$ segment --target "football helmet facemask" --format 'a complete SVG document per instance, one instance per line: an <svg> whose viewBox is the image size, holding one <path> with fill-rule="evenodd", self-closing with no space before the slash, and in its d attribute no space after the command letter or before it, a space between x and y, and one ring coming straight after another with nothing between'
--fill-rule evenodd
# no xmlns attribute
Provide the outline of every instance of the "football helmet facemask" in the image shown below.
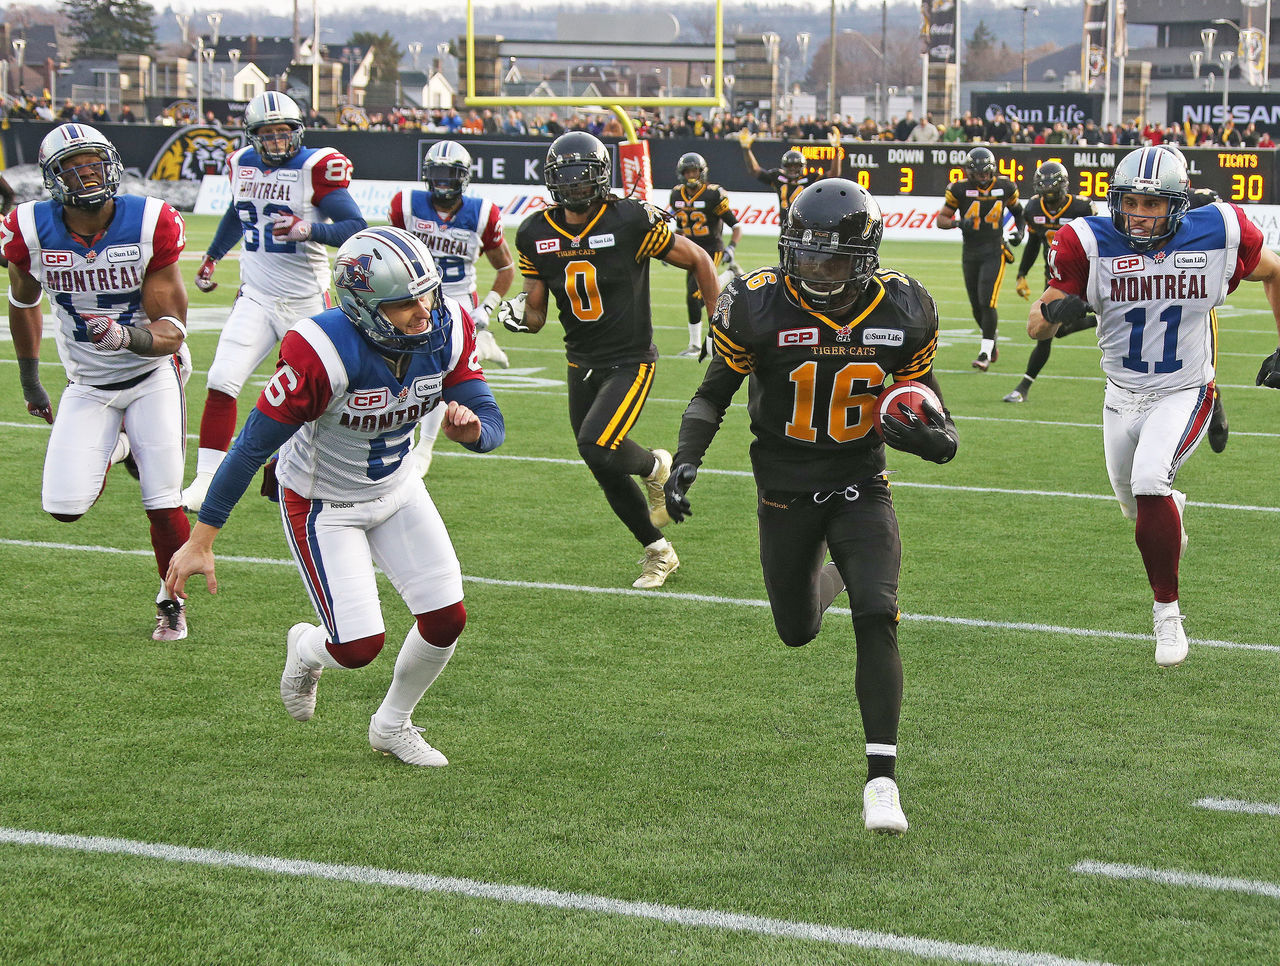
<svg viewBox="0 0 1280 966"><path fill-rule="evenodd" d="M270 166L280 166L292 159L302 147L305 126L300 109L292 99L283 93L268 91L255 96L244 109L243 122L248 139L260 158ZM283 149L270 148L258 132L264 125L288 124L290 131L286 145ZM276 139L268 139L274 144Z"/></svg>
<svg viewBox="0 0 1280 966"><path fill-rule="evenodd" d="M804 173L806 164L803 154L798 149L788 149L782 156L780 164L785 176L794 179L802 177Z"/></svg>
<svg viewBox="0 0 1280 966"><path fill-rule="evenodd" d="M450 344L452 337L452 316L444 301L440 276L429 250L417 237L399 228L384 226L363 230L350 237L338 250L333 271L334 284L339 293L341 310L375 347L399 353L439 351ZM430 319L424 333L408 334L396 328L383 312L384 304L419 299L430 311Z"/></svg>
<svg viewBox="0 0 1280 966"><path fill-rule="evenodd" d="M422 165L422 180L435 201L451 204L457 201L469 185L471 178L471 155L459 142L445 140L432 145L424 157Z"/></svg>
<svg viewBox="0 0 1280 966"><path fill-rule="evenodd" d="M611 192L611 161L607 150L600 140L586 131L572 131L558 136L549 147L544 164L544 181L554 201L571 211L580 213L589 209L595 202L607 200Z"/></svg>
<svg viewBox="0 0 1280 966"><path fill-rule="evenodd" d="M789 208L779 241L780 263L785 279L784 290L789 301L800 308L838 316L850 309L862 295L878 267L878 248L883 234L883 219L877 203L869 193L855 182L845 179L824 179L804 189Z"/></svg>
<svg viewBox="0 0 1280 966"><path fill-rule="evenodd" d="M1056 208L1061 205L1065 199L1068 192L1069 179L1066 168L1060 162L1051 161L1043 163L1036 171L1033 180L1033 189L1048 206Z"/></svg>
<svg viewBox="0 0 1280 966"><path fill-rule="evenodd" d="M1186 165L1180 154L1154 147L1143 147L1123 157L1112 175L1107 201L1114 226L1136 252L1155 251L1174 235L1190 206L1190 185ZM1129 194L1155 196L1168 199L1167 214L1145 215L1123 212L1123 197ZM1157 232L1162 219L1166 219L1162 231ZM1136 233L1133 228L1144 228Z"/></svg>
<svg viewBox="0 0 1280 966"><path fill-rule="evenodd" d="M989 149L984 147L975 147L969 151L963 166L968 176L981 187L986 188L994 181L997 171L995 157Z"/></svg>
<svg viewBox="0 0 1280 966"><path fill-rule="evenodd" d="M677 174L679 183L693 187L706 183L708 175L708 165L705 159L701 154L694 152L687 152L680 157L677 167Z"/></svg>
<svg viewBox="0 0 1280 966"><path fill-rule="evenodd" d="M44 184L53 199L63 205L89 210L101 209L117 192L123 173L123 167L119 153L112 143L93 127L78 123L61 124L48 133L42 141L38 153L38 161ZM85 154L97 156L98 161L86 164L66 165L67 159Z"/></svg>

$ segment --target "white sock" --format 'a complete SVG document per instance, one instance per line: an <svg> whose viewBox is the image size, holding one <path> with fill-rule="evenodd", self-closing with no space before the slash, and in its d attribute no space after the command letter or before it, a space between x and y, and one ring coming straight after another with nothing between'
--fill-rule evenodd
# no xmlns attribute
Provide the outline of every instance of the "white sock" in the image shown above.
<svg viewBox="0 0 1280 966"><path fill-rule="evenodd" d="M645 547L646 550L661 551L668 549L671 545L667 538L663 537Z"/></svg>
<svg viewBox="0 0 1280 966"><path fill-rule="evenodd" d="M110 464L114 465L127 457L131 453L131 448L127 436L122 431L118 437L109 459Z"/></svg>
<svg viewBox="0 0 1280 966"><path fill-rule="evenodd" d="M996 340L983 338L980 344L980 354L986 354L989 358L993 353Z"/></svg>
<svg viewBox="0 0 1280 966"><path fill-rule="evenodd" d="M422 418L418 425L419 439L413 450L413 456L420 460L429 468L432 457L434 444L438 436L447 404L441 402L436 408Z"/></svg>
<svg viewBox="0 0 1280 966"><path fill-rule="evenodd" d="M197 474L214 475L227 455L225 451L200 447L198 451L197 462Z"/></svg>
<svg viewBox="0 0 1280 966"><path fill-rule="evenodd" d="M162 580L160 584L160 588L156 596L156 603L158 604L164 601L173 599L165 591L164 581Z"/></svg>
<svg viewBox="0 0 1280 966"><path fill-rule="evenodd" d="M702 323L700 319L697 323L691 323L688 325L689 333L689 346L701 346L702 342Z"/></svg>
<svg viewBox="0 0 1280 966"><path fill-rule="evenodd" d="M1153 616L1157 619L1172 616L1176 616L1180 615L1179 602L1177 600L1170 602L1153 602Z"/></svg>
<svg viewBox="0 0 1280 966"><path fill-rule="evenodd" d="M327 647L327 634L323 627L313 625L309 631L300 639L297 647L298 655L304 665L310 668L339 669L343 667L329 651Z"/></svg>
<svg viewBox="0 0 1280 966"><path fill-rule="evenodd" d="M445 649L428 643L420 632L415 622L407 636L397 658L390 687L382 703L374 716L374 726L379 732L390 733L400 730L409 722L411 713L429 688L443 670L454 653L456 642Z"/></svg>

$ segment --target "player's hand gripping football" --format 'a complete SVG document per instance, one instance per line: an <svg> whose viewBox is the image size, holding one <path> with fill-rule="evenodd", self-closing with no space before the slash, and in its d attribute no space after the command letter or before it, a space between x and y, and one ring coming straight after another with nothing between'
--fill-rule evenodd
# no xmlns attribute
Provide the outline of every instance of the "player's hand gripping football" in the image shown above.
<svg viewBox="0 0 1280 966"><path fill-rule="evenodd" d="M279 241L292 242L306 241L311 238L312 226L310 222L306 221L291 213L281 212L274 217L272 231L274 238Z"/></svg>
<svg viewBox="0 0 1280 966"><path fill-rule="evenodd" d="M921 419L901 401L897 402L898 414L889 413L882 419L881 430L886 443L895 449L915 454L925 459L939 464L949 462L954 456L958 446L958 439L954 434L954 429L948 426L945 415L926 400L922 405L927 417L927 422Z"/></svg>
<svg viewBox="0 0 1280 966"><path fill-rule="evenodd" d="M692 515L691 506L686 493L696 479L697 468L689 463L682 463L674 466L664 486L665 511L669 521L677 523Z"/></svg>
<svg viewBox="0 0 1280 966"><path fill-rule="evenodd" d="M1029 300L1030 294L1029 284L1025 276L1018 276L1016 280L1015 287L1016 293L1025 300Z"/></svg>
<svg viewBox="0 0 1280 966"><path fill-rule="evenodd" d="M1256 385L1280 390L1280 348L1265 359L1259 370L1256 381Z"/></svg>
<svg viewBox="0 0 1280 966"><path fill-rule="evenodd" d="M1053 336L1057 338L1092 327L1096 324L1096 318L1091 312L1086 302L1077 296L1069 294L1060 299L1042 303L1041 312L1046 321L1060 326Z"/></svg>
<svg viewBox="0 0 1280 966"><path fill-rule="evenodd" d="M518 333L528 333L533 331L523 322L527 297L525 292L521 292L514 298L500 303L497 310L497 318L508 330Z"/></svg>
<svg viewBox="0 0 1280 966"><path fill-rule="evenodd" d="M213 280L216 263L214 259L206 255L203 260L195 276L194 283L198 290L207 293L217 288L218 283Z"/></svg>

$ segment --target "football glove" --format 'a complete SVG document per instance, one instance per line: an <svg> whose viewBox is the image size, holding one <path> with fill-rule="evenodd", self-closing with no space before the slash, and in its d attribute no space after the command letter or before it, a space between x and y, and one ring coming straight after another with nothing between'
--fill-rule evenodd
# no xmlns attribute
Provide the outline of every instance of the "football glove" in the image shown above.
<svg viewBox="0 0 1280 966"><path fill-rule="evenodd" d="M1096 323L1096 319L1091 320L1090 311L1086 302L1077 296L1069 294L1060 299L1041 303L1041 312L1046 321L1059 326L1054 337L1060 337L1087 328Z"/></svg>
<svg viewBox="0 0 1280 966"><path fill-rule="evenodd" d="M532 331L523 321L526 307L526 293L522 292L512 299L500 302L497 309L498 320L510 331L518 333L528 333Z"/></svg>
<svg viewBox="0 0 1280 966"><path fill-rule="evenodd" d="M664 486L665 507L670 520L677 523L693 515L686 493L697 477L697 467L688 463L680 463L673 468Z"/></svg>
<svg viewBox="0 0 1280 966"><path fill-rule="evenodd" d="M1024 227L1017 227L1012 235L1007 242L1013 247L1019 247L1025 239L1026 231Z"/></svg>
<svg viewBox="0 0 1280 966"><path fill-rule="evenodd" d="M53 420L51 400L41 383L38 373L39 361L34 358L18 358L20 380L27 411L51 424Z"/></svg>
<svg viewBox="0 0 1280 966"><path fill-rule="evenodd" d="M114 352L127 348L131 343L130 330L111 317L90 315L83 318L90 341L95 349L102 352Z"/></svg>
<svg viewBox="0 0 1280 966"><path fill-rule="evenodd" d="M1008 241L1003 241L1001 244L1001 257L1006 264L1013 264L1016 258Z"/></svg>
<svg viewBox="0 0 1280 966"><path fill-rule="evenodd" d="M1280 390L1280 348L1265 359L1259 370L1256 381L1256 385Z"/></svg>
<svg viewBox="0 0 1280 966"><path fill-rule="evenodd" d="M294 242L300 242L309 240L311 236L312 226L310 222L306 221L291 213L283 212L274 216L272 232L275 239L279 241Z"/></svg>
<svg viewBox="0 0 1280 966"><path fill-rule="evenodd" d="M838 127L833 126L830 131L828 137L828 143L835 148L839 148L841 141L841 133Z"/></svg>
<svg viewBox="0 0 1280 966"><path fill-rule="evenodd" d="M915 454L927 460L941 464L948 462L954 457L958 447L958 435L946 416L927 401L922 404L929 421L923 421L902 402L898 402L899 415L889 414L883 418L881 425L885 442L895 449Z"/></svg>
<svg viewBox="0 0 1280 966"><path fill-rule="evenodd" d="M216 262L212 257L206 255L195 276L194 283L199 291L207 293L217 288L218 283L213 280Z"/></svg>
<svg viewBox="0 0 1280 966"><path fill-rule="evenodd" d="M502 297L495 291L491 290L477 307L471 311L471 316L478 332L489 328L491 314L502 301Z"/></svg>
<svg viewBox="0 0 1280 966"><path fill-rule="evenodd" d="M1016 280L1015 287L1016 293L1025 300L1029 300L1030 292L1029 284L1025 276L1018 276Z"/></svg>
<svg viewBox="0 0 1280 966"><path fill-rule="evenodd" d="M263 476L260 491L261 495L276 503L279 503L279 485L276 471L279 457L273 457L263 466Z"/></svg>
<svg viewBox="0 0 1280 966"><path fill-rule="evenodd" d="M738 138L740 144L743 149L750 149L754 141L754 136L748 128L744 127L739 131Z"/></svg>
<svg viewBox="0 0 1280 966"><path fill-rule="evenodd" d="M733 262L736 252L736 246L731 243L727 243L724 247L720 264L727 265Z"/></svg>

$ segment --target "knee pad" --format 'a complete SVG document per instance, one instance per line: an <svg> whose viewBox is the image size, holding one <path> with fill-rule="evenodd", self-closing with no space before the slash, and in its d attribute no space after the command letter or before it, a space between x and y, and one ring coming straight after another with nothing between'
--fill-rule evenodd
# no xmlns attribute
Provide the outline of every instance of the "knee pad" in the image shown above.
<svg viewBox="0 0 1280 966"><path fill-rule="evenodd" d="M363 667L371 663L381 651L385 642L385 632L339 644L329 643L328 649L333 658L346 668L353 669Z"/></svg>
<svg viewBox="0 0 1280 966"><path fill-rule="evenodd" d="M446 607L415 616L419 633L426 641L436 647L447 648L456 642L465 627L466 619L466 612L463 602L459 601Z"/></svg>
<svg viewBox="0 0 1280 966"><path fill-rule="evenodd" d="M578 451L584 462L593 474L616 472L622 472L617 465L618 451L609 449L592 443L578 442Z"/></svg>

